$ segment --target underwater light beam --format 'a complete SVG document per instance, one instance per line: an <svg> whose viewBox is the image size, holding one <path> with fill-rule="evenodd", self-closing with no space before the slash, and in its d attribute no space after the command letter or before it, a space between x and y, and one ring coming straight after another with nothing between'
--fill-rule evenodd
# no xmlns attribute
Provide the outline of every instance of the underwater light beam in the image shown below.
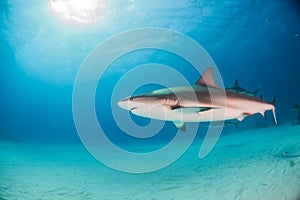
<svg viewBox="0 0 300 200"><path fill-rule="evenodd" d="M104 18L101 14L105 7L105 4L100 0L51 0L50 3L52 9L57 15L66 20L67 20L79 23L90 23L100 21Z"/></svg>

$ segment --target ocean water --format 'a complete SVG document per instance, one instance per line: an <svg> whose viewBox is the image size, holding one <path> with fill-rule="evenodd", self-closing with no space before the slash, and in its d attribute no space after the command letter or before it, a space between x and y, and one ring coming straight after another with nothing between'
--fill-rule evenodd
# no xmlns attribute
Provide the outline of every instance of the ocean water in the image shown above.
<svg viewBox="0 0 300 200"><path fill-rule="evenodd" d="M201 0L165 1L72 0L25 1L1 0L0 5L0 107L0 200L25 199L210 199L300 199L300 143L299 108L292 109L293 103L300 104L299 86L300 82L300 5L297 0L241 1L234 0L218 1ZM213 67L217 83L224 87L231 87L237 79L241 87L252 92L260 86L258 93L269 103L276 96L275 106L278 123L275 127L271 111L266 111L266 117L256 114L240 122L234 119L217 126L206 122L188 123L185 132L179 131L172 123L137 116L117 106L117 101L128 96L168 87L193 85L207 67ZM208 137L217 141L209 153L203 157L199 156L199 152ZM208 131L213 129L214 137Z"/></svg>

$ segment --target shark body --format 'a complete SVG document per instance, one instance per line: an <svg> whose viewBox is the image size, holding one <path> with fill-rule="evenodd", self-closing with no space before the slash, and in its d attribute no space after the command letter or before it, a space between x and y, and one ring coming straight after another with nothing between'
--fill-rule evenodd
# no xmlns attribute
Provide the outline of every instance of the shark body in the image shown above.
<svg viewBox="0 0 300 200"><path fill-rule="evenodd" d="M300 111L300 105L294 102L292 106L292 111Z"/></svg>
<svg viewBox="0 0 300 200"><path fill-rule="evenodd" d="M265 101L263 99L233 91L221 89L215 83L212 68L208 68L199 79L195 85L191 87L180 87L168 88L152 91L152 92L130 97L119 101L118 104L121 108L125 109L139 116L174 122L175 126L184 131L185 129L185 122L197 122L220 121L235 119L242 121L245 117L253 115L257 113L264 115L266 110L272 110L275 122L277 125L274 103Z"/></svg>
<svg viewBox="0 0 300 200"><path fill-rule="evenodd" d="M292 111L297 112L297 122L293 125L299 125L300 123L300 105L294 102L292 106Z"/></svg>

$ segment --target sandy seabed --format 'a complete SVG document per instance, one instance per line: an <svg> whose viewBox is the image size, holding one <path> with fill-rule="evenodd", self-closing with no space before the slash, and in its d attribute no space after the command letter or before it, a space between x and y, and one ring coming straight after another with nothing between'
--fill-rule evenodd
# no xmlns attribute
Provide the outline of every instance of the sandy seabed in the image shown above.
<svg viewBox="0 0 300 200"><path fill-rule="evenodd" d="M282 126L241 132L228 135L222 135L218 143L211 153L203 159L198 158L199 145L194 145L176 162L164 169L154 172L142 174L129 174L113 170L105 166L91 156L82 146L62 145L36 145L24 143L0 140L0 200L11 200L60 199L64 200L73 199L90 199L101 200L114 199L118 200L161 199L165 200L172 199L194 199L201 200L222 199L227 200L238 199L245 200L249 199L300 200L300 126Z"/></svg>

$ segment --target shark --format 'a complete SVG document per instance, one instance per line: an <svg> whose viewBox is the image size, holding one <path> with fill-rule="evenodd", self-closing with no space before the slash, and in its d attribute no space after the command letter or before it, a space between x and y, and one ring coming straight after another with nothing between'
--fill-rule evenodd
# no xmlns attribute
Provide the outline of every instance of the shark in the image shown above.
<svg viewBox="0 0 300 200"><path fill-rule="evenodd" d="M292 111L300 111L300 105L294 102L292 106Z"/></svg>
<svg viewBox="0 0 300 200"><path fill-rule="evenodd" d="M187 122L201 122L222 121L235 119L242 121L247 117L258 113L264 116L266 111L271 110L273 114L275 124L277 125L277 120L275 110L275 101L269 102L257 97L226 89L220 88L215 82L212 67L206 69L195 84L191 86L182 86L155 90L150 92L128 97L117 102L118 106L136 115L149 118L173 122L178 129L185 131Z"/></svg>
<svg viewBox="0 0 300 200"><path fill-rule="evenodd" d="M292 106L292 111L297 112L297 122L293 125L299 125L300 123L300 105L294 102Z"/></svg>
<svg viewBox="0 0 300 200"><path fill-rule="evenodd" d="M238 80L235 80L235 82L233 86L229 87L226 88L227 91L231 91L236 92L243 94L245 94L251 96L257 96L257 94L261 87L261 85L260 85L252 92L249 90L244 89L244 88L239 85Z"/></svg>

